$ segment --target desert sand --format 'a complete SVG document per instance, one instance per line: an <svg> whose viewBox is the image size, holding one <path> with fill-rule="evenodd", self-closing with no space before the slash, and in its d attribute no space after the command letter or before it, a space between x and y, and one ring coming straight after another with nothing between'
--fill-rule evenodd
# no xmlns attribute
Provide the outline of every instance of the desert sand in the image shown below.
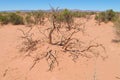
<svg viewBox="0 0 120 80"><path fill-rule="evenodd" d="M87 41L94 40L99 43L103 45L104 45L106 52L105 54L100 48L100 51L98 47L98 51L100 52L101 56L89 58L86 58L81 56L74 62L71 57L67 54L63 53L59 53L58 59L59 61L59 66L56 66L52 71L48 71L48 65L45 59L41 60L36 64L32 70L29 70L29 69L33 63L33 59L30 57L23 58L24 53L19 52L19 49L18 49L21 42L20 38L18 38L22 35L20 31L17 30L20 29L25 29L24 25L10 25L12 24L2 26L1 24L0 27L0 80L119 80L120 78L120 45L117 43L112 42L112 40L116 38L116 36L113 25L111 22L107 23L101 23L101 25L96 24L96 22L93 17L85 24L85 34L79 33L76 34L75 37L77 36L81 36L80 39L87 42ZM41 48L39 45L39 49L44 51L46 49L43 47L49 44L43 44ZM60 49L57 47L53 47L55 50ZM101 57L102 55L106 59L104 59ZM44 26L49 26L49 24L48 24ZM45 27L43 26L42 26L40 27Z"/></svg>

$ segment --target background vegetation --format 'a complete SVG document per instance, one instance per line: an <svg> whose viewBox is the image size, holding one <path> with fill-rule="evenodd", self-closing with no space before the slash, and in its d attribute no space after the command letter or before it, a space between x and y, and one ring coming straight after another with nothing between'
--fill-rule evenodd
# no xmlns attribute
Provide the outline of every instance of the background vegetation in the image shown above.
<svg viewBox="0 0 120 80"><path fill-rule="evenodd" d="M14 25L24 24L23 17L19 15L16 13L0 13L0 20L1 24L6 24L10 23Z"/></svg>
<svg viewBox="0 0 120 80"><path fill-rule="evenodd" d="M119 14L120 16L119 12L116 12L112 10L112 9L101 12L94 12L90 11L92 12L82 11L73 11L66 9L61 10L55 9L57 10L45 11L39 10L39 11L23 12L18 11L16 12L0 12L0 24L4 25L8 24L19 25L25 25L29 26L38 25L44 25L45 21L45 19L49 19L48 20L50 19L51 21L56 23L60 25L57 27L62 27L64 24L68 29L69 30L71 29L74 22L74 18L88 18L92 15L95 15L95 20L98 21L99 26L101 22L107 23L108 22L113 22L116 30L117 35L120 35L120 23ZM55 21L52 21L53 20Z"/></svg>
<svg viewBox="0 0 120 80"><path fill-rule="evenodd" d="M97 13L95 19L100 22L105 22L106 23L110 21L114 22L117 21L118 17L118 13L113 11L112 9L108 10L107 10L103 12Z"/></svg>

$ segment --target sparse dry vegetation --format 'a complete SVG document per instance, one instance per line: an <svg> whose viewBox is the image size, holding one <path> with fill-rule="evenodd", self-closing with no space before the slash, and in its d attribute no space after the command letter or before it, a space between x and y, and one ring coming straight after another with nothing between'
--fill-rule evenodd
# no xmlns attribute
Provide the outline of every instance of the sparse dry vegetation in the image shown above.
<svg viewBox="0 0 120 80"><path fill-rule="evenodd" d="M101 79L99 78L103 75L99 75L99 72L103 72L104 69L101 70L101 66L99 65L104 65L106 72L110 69L106 67L108 67L112 64L118 65L117 63L113 63L120 57L118 55L120 50L119 49L119 44L115 44L120 42L120 26L119 13L112 10L108 10L104 12L92 12L74 11L67 9L50 8L52 9L49 11L44 11L40 10L38 11L22 12L16 11L18 12L1 12L0 15L0 23L2 28L0 28L1 36L1 40L0 38L1 43L4 42L1 48L1 52L5 50L6 50L6 51L2 53L10 53L11 57L10 64L6 63L5 64L7 65L2 72L2 77L5 78L9 78L9 76L13 72L18 76L20 72L20 78L22 73L26 75L22 77L30 76L27 74L33 74L34 71L39 77L38 73L47 74L54 74L54 72L58 71L58 73L65 72L65 73L61 76L66 75L66 71L72 75L75 73L80 74L76 72L80 69L82 71L81 74L84 75L84 73L88 75L91 74L91 79L95 80L96 79ZM114 78L119 79L119 76L113 76ZM96 25L96 21L97 21L100 25ZM91 69L91 73L86 72ZM115 30L115 34L113 33L113 29ZM7 48L11 48L8 51L7 51ZM113 57L112 52L114 55L114 60ZM44 72L47 70L49 72ZM14 72L15 71L19 71L18 72ZM4 58L3 54L2 57ZM10 58L6 59L9 60ZM8 31L5 30L7 29ZM114 42L116 43L111 43ZM15 54L18 53L20 54Z"/></svg>
<svg viewBox="0 0 120 80"><path fill-rule="evenodd" d="M119 1L110 1L106 0L104 1L100 1L94 0L90 2L89 0L84 1L80 0L76 1L62 0L40 0L32 1L34 0L28 1L18 0L1 0L0 15L0 80L120 80L120 16ZM55 6L60 6L60 8Z"/></svg>
<svg viewBox="0 0 120 80"><path fill-rule="evenodd" d="M56 57L57 55L61 53L59 52L63 53L67 53L71 56L73 61L76 61L79 57L80 56L88 58L91 58L93 54L95 57L99 57L99 56L103 59L107 58L105 57L107 56L102 56L98 50L97 53L94 50L96 49L97 51L97 48L101 48L101 49L104 53L106 52L105 49L104 45L97 43L93 42L95 41L90 41L90 42L87 46L85 42L81 41L80 42L80 38L74 38L74 35L77 34L83 33L84 31L85 24L86 22L81 22L80 24L76 24L74 21L74 17L71 11L65 9L61 11L58 10L60 9L56 9L52 8L50 15L50 17L48 20L48 22L51 24L47 27L43 29L45 30L41 30L41 27L38 26L44 23L44 16L45 16L43 12L33 12L28 15L27 15L26 19L28 23L25 25L31 24L31 23L35 25L31 25L30 29L27 32L23 30L19 29L19 31L21 31L23 35L21 37L23 40L22 44L22 48L20 48L20 52L21 51L26 53L25 57L28 56L34 58L33 64L30 68L30 70L34 68L37 63L42 59L45 59L47 62L49 66L49 69L47 70L51 71L56 67L54 66L58 66L59 62L58 57ZM33 37L38 35L34 35L34 32L32 32L33 27L34 27L39 31L40 35L43 35L45 39L44 39L41 37L38 38L40 39L34 39ZM44 52L40 51L39 53L34 52L37 50L39 50L39 48L37 46L39 46L42 44L47 44L45 45L49 47L47 49L46 47L46 52ZM59 48L60 51L59 51L55 49L50 47L55 47ZM87 53L91 53L91 56L89 55ZM33 54L36 54L36 56L33 56ZM88 18L86 18L86 20L87 22ZM40 54L40 56L37 55Z"/></svg>

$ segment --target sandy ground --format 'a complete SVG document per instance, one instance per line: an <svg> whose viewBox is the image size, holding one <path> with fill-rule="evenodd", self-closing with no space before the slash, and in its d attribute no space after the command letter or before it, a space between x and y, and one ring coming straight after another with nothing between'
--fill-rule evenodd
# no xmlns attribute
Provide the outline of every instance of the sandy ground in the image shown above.
<svg viewBox="0 0 120 80"><path fill-rule="evenodd" d="M92 19L86 23L86 30L84 35L86 36L82 37L81 36L81 40L94 40L101 44L103 44L106 50L106 54L102 53L104 52L99 53L103 56L104 56L108 57L104 60L100 57L96 58L92 58L88 59L83 57L79 57L76 62L73 62L70 56L66 54L59 56L59 66L55 67L55 69L51 72L47 71L48 69L48 65L46 61L44 60L42 60L37 64L35 66L32 70L29 70L29 69L33 63L33 61L30 57L26 57L24 60L22 57L23 53L19 53L17 45L18 46L20 42L20 38L18 37L22 34L16 29L21 28L23 29L24 27L23 25L15 26L12 25L0 26L0 80L119 80L120 78L120 48L119 44L115 43L112 42L113 39L115 39L115 35L113 25L112 23L108 23L106 24L102 23L100 26L96 24L94 20ZM79 36L81 34L75 34ZM45 48L41 49L42 50Z"/></svg>

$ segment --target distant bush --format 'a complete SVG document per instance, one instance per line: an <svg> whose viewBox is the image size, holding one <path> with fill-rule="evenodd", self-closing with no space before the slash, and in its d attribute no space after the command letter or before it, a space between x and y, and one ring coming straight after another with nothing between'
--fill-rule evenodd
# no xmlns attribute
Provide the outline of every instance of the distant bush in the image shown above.
<svg viewBox="0 0 120 80"><path fill-rule="evenodd" d="M107 22L112 21L112 22L116 21L118 16L116 12L115 12L111 9L104 12L101 12L96 15L95 19L100 22Z"/></svg>
<svg viewBox="0 0 120 80"><path fill-rule="evenodd" d="M119 38L120 36L120 19L118 20L114 23L114 27L116 28L116 33Z"/></svg>
<svg viewBox="0 0 120 80"><path fill-rule="evenodd" d="M73 16L71 11L67 9L61 10L54 10L53 8L51 15L51 21L53 21L54 20L56 24L61 25L62 24L66 25L66 27L70 30L71 29L71 25L74 23Z"/></svg>
<svg viewBox="0 0 120 80"><path fill-rule="evenodd" d="M0 15L0 23L3 24L8 24L9 22L8 16Z"/></svg>
<svg viewBox="0 0 120 80"><path fill-rule="evenodd" d="M53 10L51 19L53 16L56 21L57 22L62 22L66 23L69 22L69 23L73 21L73 17L72 12L67 9L65 9L60 11L58 10L55 11Z"/></svg>
<svg viewBox="0 0 120 80"><path fill-rule="evenodd" d="M115 16L117 16L116 12L115 12L112 10L107 10L106 13L106 17L108 21L114 21L117 17Z"/></svg>
<svg viewBox="0 0 120 80"><path fill-rule="evenodd" d="M77 12L73 12L73 16L76 17L85 17L86 14L82 12L76 11Z"/></svg>
<svg viewBox="0 0 120 80"><path fill-rule="evenodd" d="M52 24L58 25L58 27L63 27L63 25L67 27L68 31L69 30L71 29L71 25L74 23L73 16L71 11L67 9L61 10L52 8L52 10L50 14L51 18L50 16L50 22L55 22Z"/></svg>
<svg viewBox="0 0 120 80"><path fill-rule="evenodd" d="M0 20L1 24L6 24L11 23L15 25L22 24L24 24L23 18L20 16L14 13L7 13L5 14L1 14L0 16Z"/></svg>
<svg viewBox="0 0 120 80"><path fill-rule="evenodd" d="M8 17L10 22L11 23L15 25L24 24L24 22L23 17L20 16L14 13L10 13L9 15L8 13Z"/></svg>
<svg viewBox="0 0 120 80"><path fill-rule="evenodd" d="M40 23L40 25L43 24L44 24L44 20L45 18L44 14L46 14L42 11L35 11L31 12L28 12L28 13L25 19L26 23L29 24L39 25Z"/></svg>
<svg viewBox="0 0 120 80"><path fill-rule="evenodd" d="M25 16L25 22L28 26L29 23L29 25L34 24L34 22L32 18L32 15L30 13L26 13L28 14Z"/></svg>
<svg viewBox="0 0 120 80"><path fill-rule="evenodd" d="M41 24L39 25L44 24L44 18L45 20L44 16L44 12L42 11L34 11L36 12L32 12L32 15L34 19L35 24Z"/></svg>
<svg viewBox="0 0 120 80"><path fill-rule="evenodd" d="M60 16L58 16L58 19L62 21L67 23L71 23L73 21L73 17L72 12L67 9L65 9L60 12Z"/></svg>
<svg viewBox="0 0 120 80"><path fill-rule="evenodd" d="M85 19L87 15L92 15L96 13L92 12L87 12L75 11L74 13L73 11L73 16L79 18L84 17Z"/></svg>

